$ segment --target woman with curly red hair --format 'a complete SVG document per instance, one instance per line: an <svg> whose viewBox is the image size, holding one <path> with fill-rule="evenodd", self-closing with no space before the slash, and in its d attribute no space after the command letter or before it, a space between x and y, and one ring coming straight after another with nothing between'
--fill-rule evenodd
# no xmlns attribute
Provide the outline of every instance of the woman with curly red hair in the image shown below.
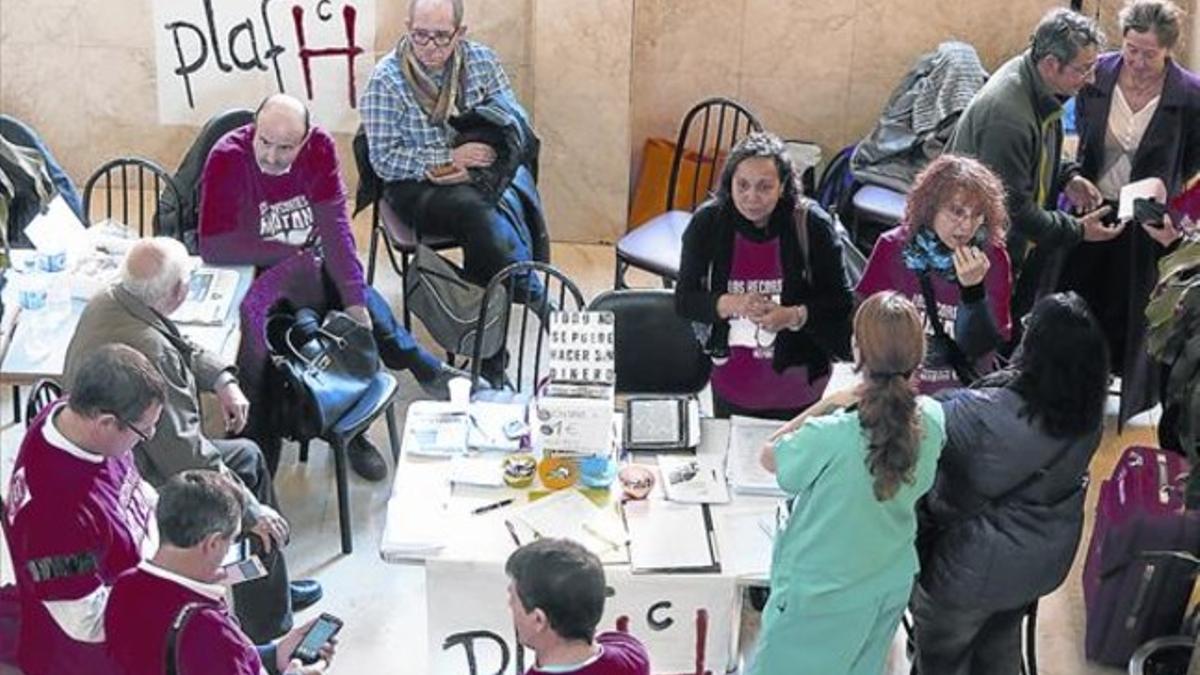
<svg viewBox="0 0 1200 675"><path fill-rule="evenodd" d="M967 384L978 376L995 369L995 353L1011 336L1010 298L1011 294L1010 261L1003 243L1008 222L1002 182L978 160L946 154L935 159L917 177L910 192L903 222L878 238L856 292L860 300L882 290L896 290L924 311L929 347L919 375L919 389L923 394Z"/></svg>

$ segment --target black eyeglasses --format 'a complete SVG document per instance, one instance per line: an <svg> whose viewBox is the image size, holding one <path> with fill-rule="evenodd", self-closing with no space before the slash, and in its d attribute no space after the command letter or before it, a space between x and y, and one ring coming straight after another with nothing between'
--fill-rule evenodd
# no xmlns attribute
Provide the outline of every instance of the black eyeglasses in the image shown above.
<svg viewBox="0 0 1200 675"><path fill-rule="evenodd" d="M452 31L428 31L420 29L411 30L409 34L411 39L416 45L423 46L427 46L431 42L438 47L445 47L449 45L460 31L456 28Z"/></svg>
<svg viewBox="0 0 1200 675"><path fill-rule="evenodd" d="M137 435L142 442L149 442L152 437L152 433L148 433L137 426L132 422L125 419L120 415L113 411L102 411L114 416L120 425L131 430Z"/></svg>

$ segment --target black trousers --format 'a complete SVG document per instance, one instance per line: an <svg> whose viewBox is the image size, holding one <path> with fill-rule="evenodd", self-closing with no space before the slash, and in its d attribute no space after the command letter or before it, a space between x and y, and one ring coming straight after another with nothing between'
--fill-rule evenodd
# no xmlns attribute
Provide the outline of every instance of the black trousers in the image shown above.
<svg viewBox="0 0 1200 675"><path fill-rule="evenodd" d="M1027 602L1013 609L998 610L951 607L938 603L917 582L909 606L913 616L915 637L914 672L920 675L1016 675L1020 672L1021 650L1021 621Z"/></svg>
<svg viewBox="0 0 1200 675"><path fill-rule="evenodd" d="M464 270L468 279L480 285L485 285L495 273L511 263L533 259L527 227L523 222L515 222L481 191L469 183L441 187L424 181L397 181L384 184L383 196L396 213L421 235L437 234L451 237L462 246L464 254Z"/></svg>
<svg viewBox="0 0 1200 675"><path fill-rule="evenodd" d="M282 551L276 547L267 555L257 536L250 536L251 552L259 556L267 572L266 576L256 580L244 582L233 587L234 609L243 630L255 644L265 644L290 630L293 624L288 571ZM270 472L263 454L255 443L247 438L215 439L211 441L218 450L226 467L236 474L261 503L278 511L278 502Z"/></svg>

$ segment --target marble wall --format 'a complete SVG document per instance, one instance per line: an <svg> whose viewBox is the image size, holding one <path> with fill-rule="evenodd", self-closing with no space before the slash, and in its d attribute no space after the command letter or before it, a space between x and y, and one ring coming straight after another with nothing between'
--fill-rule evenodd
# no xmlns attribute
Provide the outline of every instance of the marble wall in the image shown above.
<svg viewBox="0 0 1200 675"><path fill-rule="evenodd" d="M644 139L656 136L674 137L679 118L694 101L717 93L743 101L782 136L815 140L830 154L868 132L892 89L916 58L950 37L975 44L986 66L993 68L1024 47L1029 31L1046 9L1066 3L1054 0L673 0L467 0L468 34L495 47L543 138L542 190L555 239L611 242L625 230L629 188L636 181ZM124 154L144 155L172 168L190 143L196 129L156 123L151 0L0 0L0 110L31 122L44 136L79 183L105 159ZM403 30L407 0L378 0L375 55L390 48ZM1110 27L1121 0L1085 0L1084 8ZM1191 21L1182 59L1200 66L1200 22ZM338 137L348 184L356 184L347 136ZM1200 0L1182 0L1193 15Z"/></svg>
<svg viewBox="0 0 1200 675"><path fill-rule="evenodd" d="M92 0L0 0L0 110L30 123L43 135L70 175L80 184L105 160L122 155L146 156L173 170L197 132L196 127L158 124L155 82L153 7L151 0L119 0L115 3ZM521 100L528 105L532 97L530 15L532 0L470 0L466 22L469 35L492 46L499 54ZM372 63L403 35L408 0L377 0L376 40L372 52L363 56ZM348 184L356 184L349 134L338 134L337 139ZM249 108L257 104L256 100L245 102Z"/></svg>

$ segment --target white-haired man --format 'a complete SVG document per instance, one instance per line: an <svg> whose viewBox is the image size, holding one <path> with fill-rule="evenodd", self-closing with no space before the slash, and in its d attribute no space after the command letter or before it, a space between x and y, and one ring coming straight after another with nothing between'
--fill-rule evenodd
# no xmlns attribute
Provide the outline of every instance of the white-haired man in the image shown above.
<svg viewBox="0 0 1200 675"><path fill-rule="evenodd" d="M174 475L189 469L212 469L236 477L246 497L245 530L257 536L269 573L265 578L239 585L234 593L245 631L262 643L290 629L293 604L304 607L320 598L320 587L310 581L296 583L290 594L287 571L279 548L288 542L288 524L276 510L277 501L270 474L259 447L248 439L208 439L202 433L199 395L202 390L216 393L227 432L238 433L245 425L250 407L237 382L236 368L187 340L168 316L185 301L192 266L184 246L174 239L160 237L138 241L124 259L120 282L94 296L86 306L66 354L65 379L68 391L78 368L87 356L106 343L126 344L146 356L162 374L167 386L167 397L157 430L137 445L134 455L140 472L151 485L161 485Z"/></svg>

